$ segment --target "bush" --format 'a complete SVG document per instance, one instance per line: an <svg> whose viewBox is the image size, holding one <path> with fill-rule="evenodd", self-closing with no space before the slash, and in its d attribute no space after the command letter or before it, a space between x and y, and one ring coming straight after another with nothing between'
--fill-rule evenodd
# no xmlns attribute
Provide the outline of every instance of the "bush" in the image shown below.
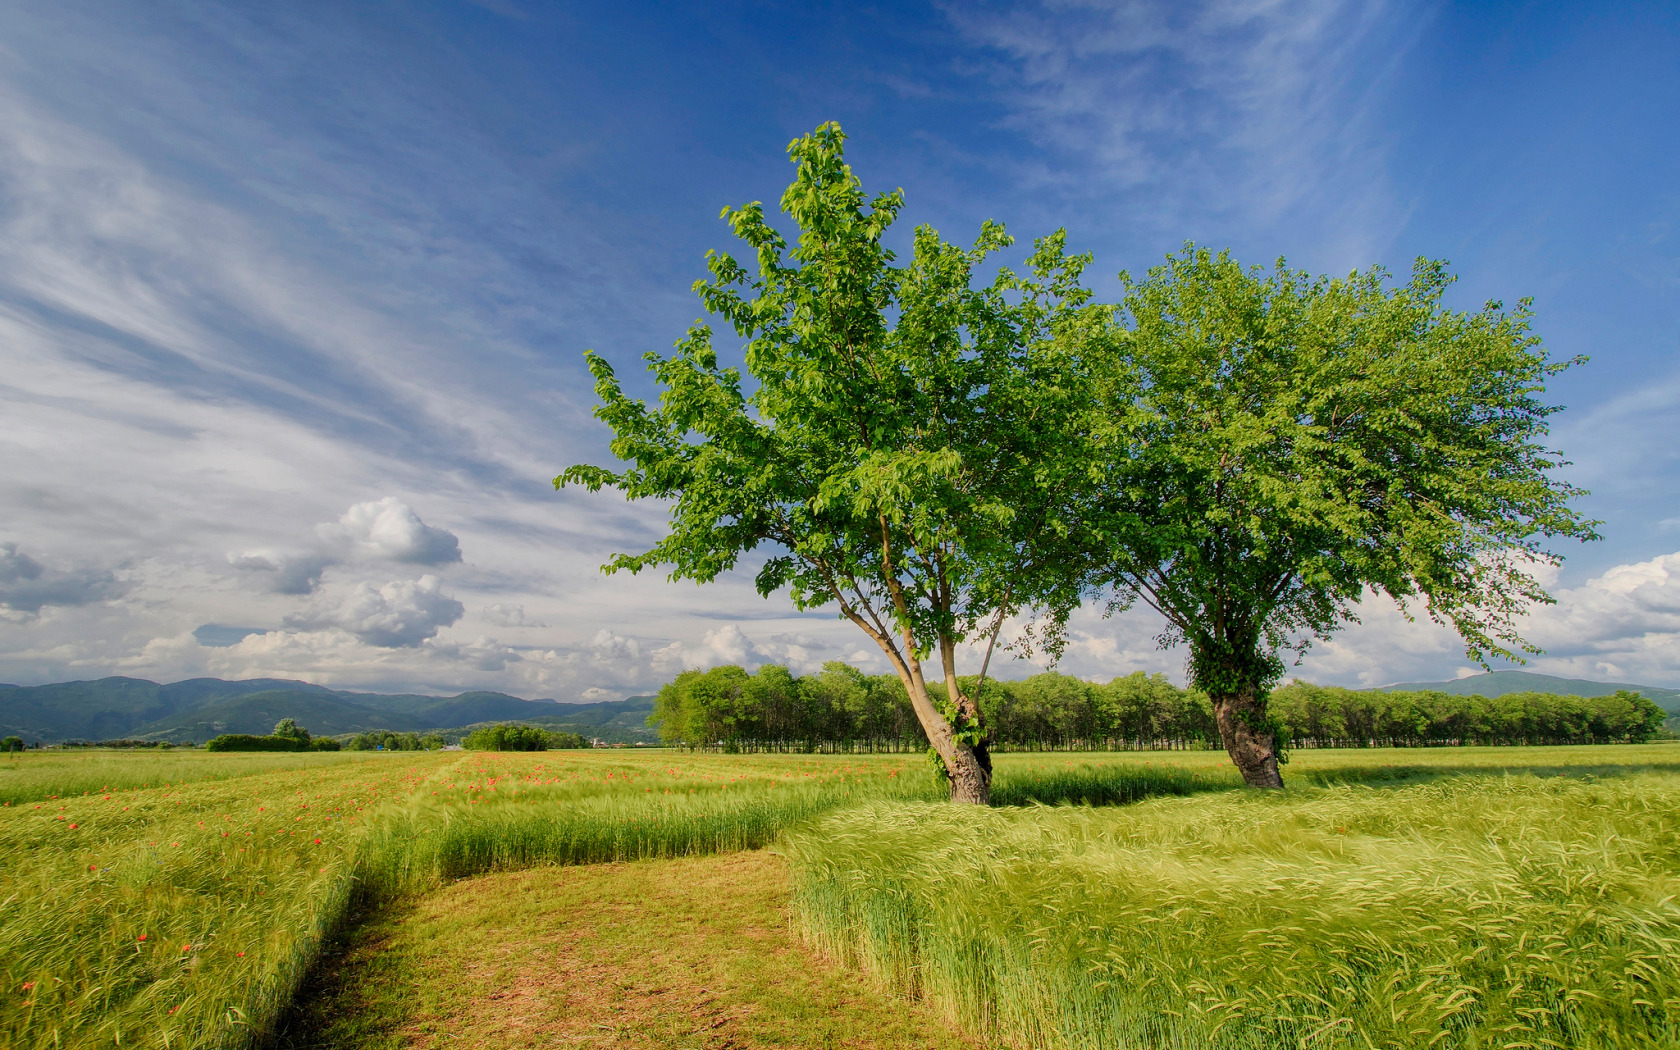
<svg viewBox="0 0 1680 1050"><path fill-rule="evenodd" d="M356 735L343 745L346 749L354 751L371 751L375 750L398 751L438 750L446 746L447 741L440 735L433 733L423 735L415 733L402 733L386 730L375 730Z"/></svg>
<svg viewBox="0 0 1680 1050"><path fill-rule="evenodd" d="M223 734L212 739L204 745L207 751L216 752L286 752L308 750L309 744L290 737L260 736L248 734Z"/></svg>
<svg viewBox="0 0 1680 1050"><path fill-rule="evenodd" d="M514 724L498 724L481 727L475 730L462 741L464 747L474 750L497 751L543 751L551 749L571 749L589 747L588 742L579 734L545 729L537 726Z"/></svg>
<svg viewBox="0 0 1680 1050"><path fill-rule="evenodd" d="M311 739L308 750L319 751L337 751L341 750L341 746L338 740L325 737Z"/></svg>

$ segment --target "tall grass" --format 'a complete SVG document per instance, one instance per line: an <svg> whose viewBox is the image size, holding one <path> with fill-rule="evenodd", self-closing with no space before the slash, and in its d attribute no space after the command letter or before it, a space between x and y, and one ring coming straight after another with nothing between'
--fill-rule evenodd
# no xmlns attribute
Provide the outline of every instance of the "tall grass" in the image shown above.
<svg viewBox="0 0 1680 1050"><path fill-rule="evenodd" d="M926 804L874 803L828 816L789 834L784 847L794 868L796 918L811 943L901 991L923 995L961 1026L1012 1046L1096 1048L1425 1047L1674 1047L1680 1041L1680 775L1649 772L1610 778L1471 774L1388 788L1343 784L1264 796L1244 792L1151 800L1125 809L1029 808L972 813Z"/></svg>
<svg viewBox="0 0 1680 1050"><path fill-rule="evenodd" d="M348 752L284 753L227 755L190 750L76 750L31 751L0 756L0 803L14 805L51 799L148 787L177 786L246 777L261 772L295 769L318 769L343 763L367 760L373 757Z"/></svg>
<svg viewBox="0 0 1680 1050"><path fill-rule="evenodd" d="M1172 1021L1172 980L1211 979L1205 966L1126 971L1148 994L1114 1002L1096 984L1157 954L1253 951L1258 923L1289 920L1291 894L1317 894L1348 914L1401 915L1360 887L1377 886L1404 903L1420 899L1411 882L1441 868L1456 902L1484 842L1465 826L1476 800L1450 792L1389 812L1384 801L1453 785L1452 774L1545 761L1582 772L1621 757L1654 771L1680 766L1680 747L1500 750L1494 767L1474 753L1365 752L1301 756L1290 772L1303 788L1278 801L1209 793L1236 782L1222 755L999 755L995 811L951 810L921 756L735 756L608 752L328 755L23 755L12 769L33 794L0 809L0 1046L24 1048L71 1046L240 1047L258 1041L288 1004L326 939L358 905L421 892L474 873L535 865L659 858L762 846L791 831L806 925L817 942L946 1003L972 1023L995 997L1002 1005L993 1030L1037 1032L1020 1015L1067 1044L1121 1030L1120 1001L1137 1031L1203 1034L1202 1020ZM1576 904L1591 897L1594 924L1573 951L1599 951L1630 922L1661 940L1672 926L1624 888L1627 857L1644 856L1655 881L1673 871L1673 833L1616 817L1598 839L1564 836L1571 850L1615 859L1610 883L1589 872L1545 900ZM1621 796L1534 808L1535 834L1563 835L1573 819L1607 819L1644 797L1649 821L1675 812L1672 795L1629 789ZM1288 1028L1265 1012L1275 978L1259 967L1231 986L1251 997L1218 1038ZM927 903L946 878L981 885L988 918ZM1270 894L1227 887L1221 878L1253 869L1283 887ZM1646 783L1669 791L1673 776L1574 784L1583 791ZM1627 934L1626 966L1648 957L1649 942ZM1303 951L1366 958L1332 938ZM1521 822L1530 803L1512 797L1499 819ZM1528 834L1505 829L1505 857L1519 854ZM1391 792L1336 783L1372 779L1409 786ZM1134 886L1127 912L1101 886ZM1633 1010L1672 1011L1672 989ZM1497 899L1540 907L1496 879ZM1192 904L1209 939L1182 932ZM1379 823L1405 811L1418 823L1401 832ZM1569 988L1608 997L1614 988L1577 982ZM1381 935L1403 941L1407 926L1395 918ZM1440 962L1421 952L1417 981ZM1088 809L1088 805L1148 800L1124 809ZM1281 976L1279 1002L1299 1004Z"/></svg>
<svg viewBox="0 0 1680 1050"><path fill-rule="evenodd" d="M246 778L55 799L0 810L0 1044L10 1048L113 1045L220 1047L249 1046L270 1029L329 937L356 903L427 890L447 880L497 868L683 855L761 846L795 822L850 800L934 797L934 785L921 760L745 759L553 752L518 755L407 754L275 772L251 758Z"/></svg>

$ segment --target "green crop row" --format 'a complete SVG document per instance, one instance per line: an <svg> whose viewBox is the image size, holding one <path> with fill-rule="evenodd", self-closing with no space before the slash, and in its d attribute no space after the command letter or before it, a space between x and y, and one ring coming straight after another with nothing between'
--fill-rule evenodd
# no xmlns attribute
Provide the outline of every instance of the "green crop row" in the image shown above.
<svg viewBox="0 0 1680 1050"><path fill-rule="evenodd" d="M0 807L0 1046L238 1047L252 1045L287 1007L325 940L357 909L487 870L667 857L764 846L789 833L804 920L813 939L1006 1034L1022 1031L1019 1010L1103 1041L1123 1006L1145 1030L1171 1017L1172 980L1213 980L1219 951L1249 984L1195 1002L1244 1011L1220 1039L1254 1030L1271 989L1295 1010L1299 986L1339 1003L1311 981L1368 912L1394 944L1445 943L1422 927L1483 900L1460 920L1495 942L1502 928L1534 952L1547 908L1589 915L1568 936L1583 965L1672 966L1640 961L1671 932L1671 917L1640 904L1672 880L1679 746L1302 753L1290 768L1295 788L1273 801L1226 790L1237 782L1222 754L999 755L996 800L1020 808L976 811L931 804L942 794L922 756L737 756L654 752L428 753L312 755L25 754L11 770L24 801ZM1499 842L1526 879L1556 855L1572 857L1563 886L1493 880L1496 898L1477 881L1488 869L1485 842ZM1149 994L1116 1001L1087 967L1100 962L1155 968ZM989 926L950 926L929 904L959 887L977 888ZM1283 935L1310 965L1304 975L1247 966L1270 958L1257 930ZM1671 990L1642 1007L1628 988L1601 983L1570 986L1637 1011L1672 1011ZM1352 919L1303 939L1299 909L1328 901ZM1416 975L1408 990L1456 956L1419 950L1405 965L1371 973ZM1222 878L1271 872L1226 910ZM1504 774L1534 768L1572 775L1552 782ZM1121 907L1103 888L1153 889ZM1194 1019L1168 1025L1188 1040L1206 1033ZM1056 805L1139 802L1121 810ZM1435 897L1417 891L1431 877L1443 880ZM1103 945L1110 958L1068 947ZM1492 922L1506 908L1513 927Z"/></svg>
<svg viewBox="0 0 1680 1050"><path fill-rule="evenodd" d="M0 1046L12 1048L79 1046L236 1047L256 1043L284 1010L326 940L355 906L434 888L444 881L494 869L672 856L763 846L787 826L850 800L936 797L934 781L920 758L845 762L808 758L733 760L722 757L545 752L541 753L412 753L276 768L267 756L198 756L197 768L169 765L170 776L206 775L198 782L43 799L0 809ZM41 774L42 782L64 784L69 771L59 764ZM247 777L227 776L233 761L249 762Z"/></svg>
<svg viewBox="0 0 1680 1050"><path fill-rule="evenodd" d="M1150 801L1123 809L1053 808L971 811L918 803L878 802L832 814L789 835L784 845L794 869L796 919L811 944L901 992L924 996L954 1023L998 1044L1035 1047L1242 1050L1278 1047L1619 1048L1680 1046L1680 774L1668 768L1616 776L1429 775L1390 787L1335 783L1269 795L1240 792Z"/></svg>

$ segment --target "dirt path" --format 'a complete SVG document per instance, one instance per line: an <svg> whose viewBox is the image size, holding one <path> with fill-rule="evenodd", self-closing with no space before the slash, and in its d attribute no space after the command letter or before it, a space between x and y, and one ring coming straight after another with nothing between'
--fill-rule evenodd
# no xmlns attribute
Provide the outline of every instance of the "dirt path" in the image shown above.
<svg viewBox="0 0 1680 1050"><path fill-rule="evenodd" d="M292 1048L596 1047L701 1048L712 1050L765 1047L973 1047L945 1033L922 1005L873 992L859 976L815 960L786 926L787 876L780 857L760 851L715 857L588 867L553 867L465 880L409 906L372 918L319 974L280 1044Z"/></svg>

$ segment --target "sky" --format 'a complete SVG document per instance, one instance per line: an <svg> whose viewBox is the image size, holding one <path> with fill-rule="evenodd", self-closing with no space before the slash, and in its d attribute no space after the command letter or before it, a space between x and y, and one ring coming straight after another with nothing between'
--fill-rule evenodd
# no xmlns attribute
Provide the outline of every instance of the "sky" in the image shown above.
<svg viewBox="0 0 1680 1050"><path fill-rule="evenodd" d="M452 692L475 687L570 701L648 693L686 667L782 662L803 673L835 658L886 671L867 639L844 621L753 592L750 567L707 586L599 572L613 552L644 549L660 536L664 509L550 484L571 463L612 463L582 353L603 353L636 394L653 396L640 355L668 349L703 312L690 291L708 249L732 249L722 207L777 199L791 176L786 143L836 119L867 191L904 188L899 238L924 221L959 242L995 218L1022 242L1065 226L1099 297L1189 240L1327 275L1380 264L1403 276L1419 255L1451 262L1453 308L1533 297L1537 331L1553 356L1591 358L1555 380L1552 438L1603 540L1556 547L1565 559L1524 630L1545 651L1530 670L1680 687L1680 9L1669 3L1212 2L539 4L533 0L344 4L0 0L0 681L22 684L103 677L288 677L344 688ZM1289 675L1349 687L1449 678L1473 671L1453 633L1372 598L1358 624L1314 645ZM1101 679L1142 670L1183 680L1186 652L1155 647L1160 625L1141 611L1105 619L1094 605L1075 616L1061 671Z"/></svg>

